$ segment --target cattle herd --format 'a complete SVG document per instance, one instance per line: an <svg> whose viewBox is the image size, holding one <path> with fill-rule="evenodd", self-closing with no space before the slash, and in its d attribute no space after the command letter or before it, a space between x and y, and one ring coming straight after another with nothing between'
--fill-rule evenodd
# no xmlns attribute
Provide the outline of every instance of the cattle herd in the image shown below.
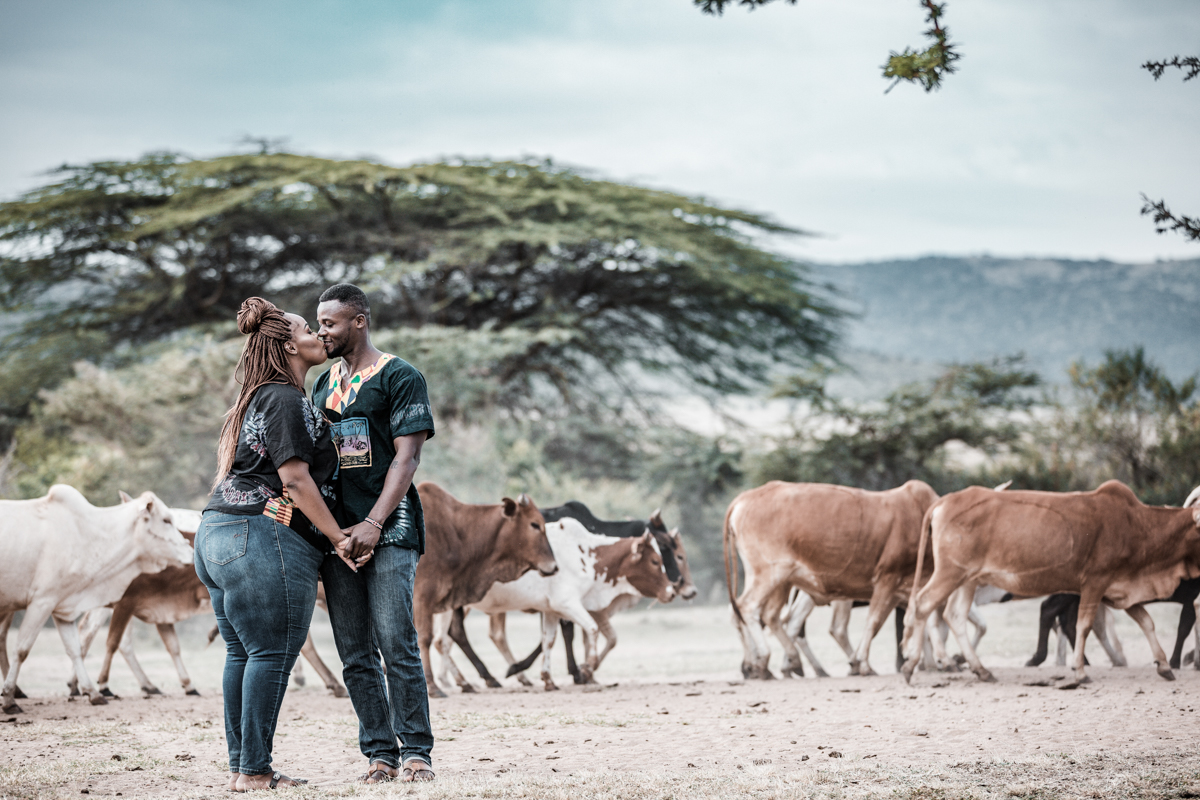
<svg viewBox="0 0 1200 800"><path fill-rule="evenodd" d="M730 602L744 649L742 672L748 678L770 678L768 628L784 648L784 675L804 675L802 654L820 677L827 674L808 648L804 624L815 605L833 604L833 637L847 654L852 674L871 675L870 643L889 616L896 613L899 668L909 681L918 665L956 670L944 644L952 630L966 662L981 680L994 680L976 653L986 627L977 605L1044 595L1035 665L1046 657L1050 630L1058 630L1060 664L1068 641L1074 646L1074 683L1086 681L1084 643L1094 631L1115 666L1126 662L1112 624L1112 608L1125 610L1143 630L1161 676L1174 679L1200 590L1200 487L1178 508L1144 506L1125 485L1112 480L1087 493L1055 493L974 487L942 497L918 480L894 489L878 492L832 485L773 482L738 495L726 511L723 540ZM696 596L680 532L666 527L658 510L642 521L600 521L579 501L541 510L527 495L483 505L463 503L429 481L418 487L426 516L427 550L416 570L413 608L429 695L440 698L450 683L474 691L450 655L456 643L489 687L500 685L472 648L462 620L471 610L488 614L490 638L519 682L541 654L541 681L554 690L548 659L561 626L573 680L588 684L618 640L610 617L647 597L664 603ZM157 626L187 694L196 694L182 660L174 623L212 608L193 567L190 547L201 518L196 511L168 508L150 491L111 507L93 507L77 490L60 484L36 500L0 501L0 645L5 645L14 614L23 610L14 662L0 646L4 712L19 713L19 672L46 620L53 619L74 669L69 686L95 704L105 703L112 657L120 651L146 694L159 693L138 664L128 626L133 616ZM541 613L541 643L526 659L515 658L505 637L509 611ZM1160 647L1145 603L1177 601L1183 608L1172 657ZM83 657L112 609L99 685L92 684ZM344 697L345 690L317 654L311 635L302 652L331 691ZM855 648L846 634L853 605L868 605L867 629ZM574 629L582 634L582 661L574 660ZM745 589L737 595L738 559L744 567ZM294 678L304 683L299 661ZM439 653L436 678L432 654Z"/></svg>
<svg viewBox="0 0 1200 800"><path fill-rule="evenodd" d="M1084 647L1087 635L1095 630L1114 665L1124 666L1124 655L1112 629L1109 608L1124 609L1146 635L1159 675L1173 681L1185 638L1194 626L1200 579L1200 487L1192 491L1181 508L1145 506L1122 482L1108 481L1092 492L1061 493L972 487L939 498L924 482L910 481L895 489L877 492L832 485L773 482L738 495L726 511L723 540L729 596L744 649L743 674L749 678L770 678L767 628L780 640L786 655L784 674L803 674L801 650L821 675L804 639L804 620L814 604L841 603L833 618L836 630L855 600L869 604L867 628L856 650L840 634L853 674L874 675L868 659L870 642L893 609L905 608L898 665L908 681L929 648L938 668L954 668L944 651L945 631L926 637L927 623L952 629L967 664L982 681L995 680L975 652L984 628L973 607L984 602L1045 596L1035 664L1045 658L1048 632L1055 624L1074 645L1072 686L1086 681ZM1159 601L1181 602L1184 607L1171 659L1163 652L1144 604ZM738 557L744 565L745 589L736 597ZM976 636L970 636L969 623L976 622Z"/></svg>

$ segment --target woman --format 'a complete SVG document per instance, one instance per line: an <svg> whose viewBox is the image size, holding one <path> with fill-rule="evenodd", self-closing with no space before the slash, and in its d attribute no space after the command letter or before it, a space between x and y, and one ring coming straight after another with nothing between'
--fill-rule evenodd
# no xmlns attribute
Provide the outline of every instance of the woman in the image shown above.
<svg viewBox="0 0 1200 800"><path fill-rule="evenodd" d="M227 416L218 444L218 475L195 540L195 567L208 590L227 652L223 678L226 734L231 775L228 788L238 792L303 784L274 770L271 763L272 738L290 673L308 631L317 591L318 571L328 538L335 546L345 538L330 510L334 497L331 484L339 461L326 420L307 400L303 391L307 370L326 361L324 346L300 316L286 313L257 296L244 301L237 317L239 330L248 337L237 368L242 374L240 394Z"/></svg>

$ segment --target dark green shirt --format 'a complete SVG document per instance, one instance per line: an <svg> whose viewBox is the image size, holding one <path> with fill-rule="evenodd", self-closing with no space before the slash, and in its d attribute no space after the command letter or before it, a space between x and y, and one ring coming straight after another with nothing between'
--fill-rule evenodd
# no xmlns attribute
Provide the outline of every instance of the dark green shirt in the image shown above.
<svg viewBox="0 0 1200 800"><path fill-rule="evenodd" d="M312 402L331 423L334 442L338 449L340 465L337 481L340 498L337 517L343 527L355 526L367 517L382 493L388 471L396 454L393 439L423 431L432 439L434 428L426 382L420 372L400 358L385 353L378 362L346 379L343 361L319 376L312 389ZM398 546L424 552L425 530L420 498L414 481L399 505L382 523L383 531L377 546Z"/></svg>

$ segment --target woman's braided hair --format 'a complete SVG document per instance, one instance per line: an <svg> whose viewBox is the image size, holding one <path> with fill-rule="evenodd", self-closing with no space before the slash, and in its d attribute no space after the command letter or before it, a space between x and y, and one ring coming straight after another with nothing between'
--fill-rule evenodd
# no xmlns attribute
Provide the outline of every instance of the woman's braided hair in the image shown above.
<svg viewBox="0 0 1200 800"><path fill-rule="evenodd" d="M291 325L280 308L260 297L251 297L243 302L237 316L238 330L248 337L234 374L241 386L237 400L227 414L218 443L218 465L214 487L222 480L232 467L246 410L255 392L265 384L281 384L294 386L303 392L303 387L297 385L289 368L284 345L293 338Z"/></svg>

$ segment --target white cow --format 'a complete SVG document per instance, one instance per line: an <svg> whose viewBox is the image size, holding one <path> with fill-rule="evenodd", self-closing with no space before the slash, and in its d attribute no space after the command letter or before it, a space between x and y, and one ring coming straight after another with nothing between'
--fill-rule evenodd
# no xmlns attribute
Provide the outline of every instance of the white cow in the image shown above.
<svg viewBox="0 0 1200 800"><path fill-rule="evenodd" d="M551 678L549 659L560 619L566 618L578 625L583 633L585 656L580 668L587 681L603 657L596 651L598 635L603 629L590 612L605 612L622 603L623 598L653 597L664 603L673 599L675 591L663 568L662 556L652 534L630 538L612 537L591 533L576 519L566 518L546 524L546 534L559 567L554 575L546 577L530 571L516 581L495 584L483 599L467 608L479 610L495 617L511 611L537 611L542 613L543 681L547 690L557 689ZM442 657L441 677L467 688L468 683L450 656L449 628L453 610L435 615L435 644ZM510 664L515 661L503 640L496 644Z"/></svg>
<svg viewBox="0 0 1200 800"><path fill-rule="evenodd" d="M19 672L47 618L53 617L81 689L94 705L106 702L89 679L83 662L76 620L87 611L119 600L137 575L191 562L191 548L173 524L169 508L152 492L145 492L133 502L100 508L91 505L76 488L55 484L45 497L32 500L0 501L0 615L10 615L19 610L26 611L18 636L16 658L0 691L5 714L21 711L14 699Z"/></svg>

